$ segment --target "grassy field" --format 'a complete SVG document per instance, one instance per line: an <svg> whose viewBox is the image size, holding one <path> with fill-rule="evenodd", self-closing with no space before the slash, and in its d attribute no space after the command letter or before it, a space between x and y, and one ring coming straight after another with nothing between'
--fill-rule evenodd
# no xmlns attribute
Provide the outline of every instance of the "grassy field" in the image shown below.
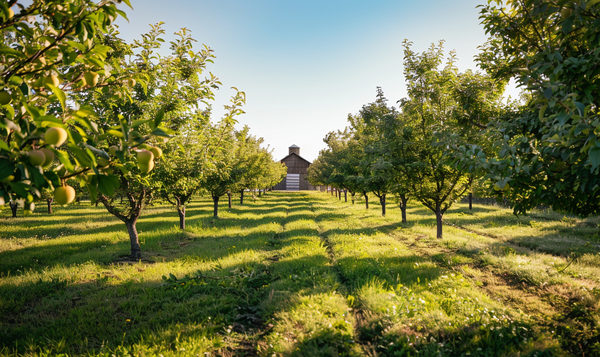
<svg viewBox="0 0 600 357"><path fill-rule="evenodd" d="M0 355L48 356L52 355L155 356L600 356L600 231L598 218L582 220L545 211L517 218L507 209L475 204L473 211L458 203L445 215L444 240L435 239L435 215L413 201L408 210L408 224L400 224L400 209L390 206L384 218L375 204L368 212L360 202L353 206L321 192L271 193L229 211L223 203L220 218L212 219L212 200L198 198L187 208L187 231L179 231L177 214L171 206L150 206L137 224L145 260L133 264L123 260L129 248L125 225L100 208L87 206L57 207L51 216L41 210L28 217L9 219L9 210L2 211L0 221Z"/></svg>

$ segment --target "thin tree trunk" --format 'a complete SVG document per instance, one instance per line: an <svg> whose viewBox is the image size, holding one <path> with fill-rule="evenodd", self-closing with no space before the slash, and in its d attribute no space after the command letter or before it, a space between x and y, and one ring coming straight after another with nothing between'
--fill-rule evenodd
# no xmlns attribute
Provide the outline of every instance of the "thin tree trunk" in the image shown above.
<svg viewBox="0 0 600 357"><path fill-rule="evenodd" d="M260 189L258 191L258 197L261 197L262 195L262 193Z"/></svg>
<svg viewBox="0 0 600 357"><path fill-rule="evenodd" d="M232 196L231 192L226 193L228 194L228 207L231 211L232 207Z"/></svg>
<svg viewBox="0 0 600 357"><path fill-rule="evenodd" d="M437 238L442 239L443 227L443 214L441 211L441 207L437 206L435 214L436 212L437 230Z"/></svg>
<svg viewBox="0 0 600 357"><path fill-rule="evenodd" d="M403 195L401 195L400 198L401 199L400 203L400 207L402 214L402 223L407 223L407 212L406 214L407 207L407 203L408 199Z"/></svg>
<svg viewBox="0 0 600 357"><path fill-rule="evenodd" d="M368 210L369 209L369 205L368 196L366 193L363 193L365 198L366 209Z"/></svg>
<svg viewBox="0 0 600 357"><path fill-rule="evenodd" d="M244 190L242 189L240 192L240 205L243 205L244 194Z"/></svg>
<svg viewBox="0 0 600 357"><path fill-rule="evenodd" d="M351 194L351 198L352 204L355 204L355 192L352 192Z"/></svg>
<svg viewBox="0 0 600 357"><path fill-rule="evenodd" d="M344 190L345 203L346 201L346 204L348 200L347 199L347 190Z"/></svg>
<svg viewBox="0 0 600 357"><path fill-rule="evenodd" d="M52 214L52 208L53 198L49 198L47 199L47 203L48 213L51 214Z"/></svg>
<svg viewBox="0 0 600 357"><path fill-rule="evenodd" d="M180 207L178 204L177 211L179 216L180 222L180 228L181 230L185 230L185 206L181 205Z"/></svg>
<svg viewBox="0 0 600 357"><path fill-rule="evenodd" d="M141 259L141 249L138 237L138 233L136 228L137 218L129 221L125 222L129 235L130 239L131 249L131 253L130 260L137 260Z"/></svg>
<svg viewBox="0 0 600 357"><path fill-rule="evenodd" d="M385 217L386 213L386 194L382 194L380 198L380 201L382 209L382 216Z"/></svg>
<svg viewBox="0 0 600 357"><path fill-rule="evenodd" d="M214 217L218 217L218 208L219 196L213 196L214 208Z"/></svg>
<svg viewBox="0 0 600 357"><path fill-rule="evenodd" d="M473 198L473 194L470 192L468 195L469 206L469 210L472 210L472 204Z"/></svg>
<svg viewBox="0 0 600 357"><path fill-rule="evenodd" d="M330 187L330 192L333 197L333 187Z"/></svg>
<svg viewBox="0 0 600 357"><path fill-rule="evenodd" d="M341 200L342 192L341 190L338 190L338 200L342 201Z"/></svg>
<svg viewBox="0 0 600 357"><path fill-rule="evenodd" d="M17 217L17 213L18 205L16 202L10 202L9 205L12 212L12 218L16 218Z"/></svg>

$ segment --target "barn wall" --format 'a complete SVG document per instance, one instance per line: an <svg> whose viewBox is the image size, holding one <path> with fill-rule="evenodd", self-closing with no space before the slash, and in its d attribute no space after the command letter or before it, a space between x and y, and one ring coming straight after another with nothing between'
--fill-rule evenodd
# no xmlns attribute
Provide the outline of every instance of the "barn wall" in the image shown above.
<svg viewBox="0 0 600 357"><path fill-rule="evenodd" d="M307 169L311 164L296 155L291 155L282 160L282 161L288 168L287 172L291 174L307 174Z"/></svg>
<svg viewBox="0 0 600 357"><path fill-rule="evenodd" d="M315 190L315 187L310 184L306 179L307 175L307 170L310 165L310 163L296 155L291 154L287 157L280 161L287 166L287 173L292 174L300 174L300 190ZM286 190L286 180L285 176L281 182L274 186L273 190Z"/></svg>

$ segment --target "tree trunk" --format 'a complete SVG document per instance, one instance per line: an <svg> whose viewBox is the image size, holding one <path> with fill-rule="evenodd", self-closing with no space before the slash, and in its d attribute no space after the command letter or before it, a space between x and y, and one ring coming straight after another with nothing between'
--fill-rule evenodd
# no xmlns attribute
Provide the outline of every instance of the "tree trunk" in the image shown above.
<svg viewBox="0 0 600 357"><path fill-rule="evenodd" d="M180 228L181 230L185 230L185 206L182 205L177 207L177 211L179 216L180 224Z"/></svg>
<svg viewBox="0 0 600 357"><path fill-rule="evenodd" d="M442 239L443 225L443 214L441 211L441 207L437 206L439 207L436 207L436 211L437 231L437 238Z"/></svg>
<svg viewBox="0 0 600 357"><path fill-rule="evenodd" d="M261 197L262 193L260 189L258 191L258 197Z"/></svg>
<svg viewBox="0 0 600 357"><path fill-rule="evenodd" d="M218 217L218 208L219 196L213 196L214 208L214 217Z"/></svg>
<svg viewBox="0 0 600 357"><path fill-rule="evenodd" d="M347 199L347 190L344 190L345 203L346 201L346 204L348 200Z"/></svg>
<svg viewBox="0 0 600 357"><path fill-rule="evenodd" d="M470 192L468 195L469 206L469 210L472 210L472 206L473 194Z"/></svg>
<svg viewBox="0 0 600 357"><path fill-rule="evenodd" d="M400 198L401 199L400 203L400 207L402 214L402 223L407 223L407 216L406 212L407 208L407 203L408 199L403 195L401 195Z"/></svg>
<svg viewBox="0 0 600 357"><path fill-rule="evenodd" d="M351 198L352 204L355 204L355 192L352 192L351 194Z"/></svg>
<svg viewBox="0 0 600 357"><path fill-rule="evenodd" d="M49 198L47 199L47 203L48 213L51 214L52 214L52 208L53 198Z"/></svg>
<svg viewBox="0 0 600 357"><path fill-rule="evenodd" d="M342 201L341 200L342 192L341 190L338 190L338 200Z"/></svg>
<svg viewBox="0 0 600 357"><path fill-rule="evenodd" d="M231 211L232 205L232 196L231 192L229 192L227 193L228 197L228 207Z"/></svg>
<svg viewBox="0 0 600 357"><path fill-rule="evenodd" d="M18 205L16 202L10 202L9 205L12 212L12 218L16 218L17 217L17 213Z"/></svg>
<svg viewBox="0 0 600 357"><path fill-rule="evenodd" d="M131 249L131 253L130 260L137 260L141 259L141 248L139 243L138 234L136 227L137 219L134 219L129 221L125 222L129 235L130 239Z"/></svg>
<svg viewBox="0 0 600 357"><path fill-rule="evenodd" d="M368 196L366 193L367 192L363 193L365 198L366 209L369 209L369 205Z"/></svg>
<svg viewBox="0 0 600 357"><path fill-rule="evenodd" d="M386 194L382 194L380 198L380 201L382 209L382 216L385 217L386 213Z"/></svg>
<svg viewBox="0 0 600 357"><path fill-rule="evenodd" d="M242 189L240 192L240 205L243 205L244 194L244 190Z"/></svg>

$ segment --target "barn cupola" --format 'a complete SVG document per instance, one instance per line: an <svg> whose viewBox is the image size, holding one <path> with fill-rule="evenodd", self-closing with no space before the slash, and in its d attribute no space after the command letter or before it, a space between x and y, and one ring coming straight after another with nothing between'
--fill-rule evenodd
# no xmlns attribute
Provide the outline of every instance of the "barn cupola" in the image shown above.
<svg viewBox="0 0 600 357"><path fill-rule="evenodd" d="M294 144L293 145L289 147L289 154L295 153L296 155L300 156L300 147Z"/></svg>

